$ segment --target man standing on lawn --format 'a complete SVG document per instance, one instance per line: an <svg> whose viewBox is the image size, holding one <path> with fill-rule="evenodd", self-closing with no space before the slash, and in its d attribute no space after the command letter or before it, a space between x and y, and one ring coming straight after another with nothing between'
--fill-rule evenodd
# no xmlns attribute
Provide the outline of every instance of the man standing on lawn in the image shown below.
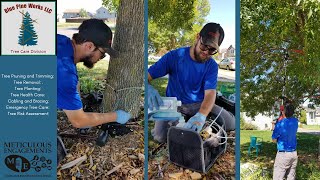
<svg viewBox="0 0 320 180"><path fill-rule="evenodd" d="M185 115L191 117L186 124L184 128L189 128L194 130L200 132L205 122L206 118L210 112L216 115L220 112L221 107L215 106L217 80L218 66L214 59L211 56L217 53L224 38L224 30L218 23L207 23L197 35L195 43L190 47L184 47L173 50L164 55L161 59L149 68L148 81L164 76L168 74L169 78L166 94L167 97L177 97L178 100L182 102L182 106L178 108L180 112ZM159 142L166 142L167 131L170 126L168 121L156 121L152 134L155 140ZM148 104L150 109L157 108L163 103L157 90L155 90L149 83L148 88ZM221 115L226 124L234 124L234 116L230 113L224 110ZM177 121L173 124L176 125Z"/></svg>
<svg viewBox="0 0 320 180"><path fill-rule="evenodd" d="M297 145L297 139L296 135L298 128L298 118L293 117L294 111L294 107L291 103L287 103L284 108L283 115L285 118L280 121L276 123L275 128L272 135L272 141L277 143L277 153L274 165L273 176L273 180L282 180L287 173L287 180L295 180L297 161L298 163L298 158L296 149Z"/></svg>
<svg viewBox="0 0 320 180"><path fill-rule="evenodd" d="M90 127L97 126L105 123L116 122L123 124L127 122L131 115L125 111L119 110L114 112L102 113L98 113L84 112L79 92L79 83L76 65L77 63L82 62L87 68L92 68L96 62L105 57L105 53L107 53L111 56L116 56L118 52L111 48L112 36L112 31L102 20L94 19L84 20L78 29L80 32L73 34L72 40L63 35L57 35L57 104L58 108L63 109L72 125L77 128Z"/></svg>

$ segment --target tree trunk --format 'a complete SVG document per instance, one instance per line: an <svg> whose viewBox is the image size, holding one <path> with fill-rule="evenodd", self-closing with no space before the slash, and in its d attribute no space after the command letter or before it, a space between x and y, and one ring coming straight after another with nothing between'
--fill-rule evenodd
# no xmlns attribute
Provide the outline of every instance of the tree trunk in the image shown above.
<svg viewBox="0 0 320 180"><path fill-rule="evenodd" d="M118 12L116 24L115 34L113 42L113 48L119 51L120 55L116 58L110 58L110 61L106 81L107 85L104 93L103 106L103 112L113 111L119 109L124 110L131 113L133 117L137 117L140 110L140 105L144 84L144 7L143 0L121 0Z"/></svg>

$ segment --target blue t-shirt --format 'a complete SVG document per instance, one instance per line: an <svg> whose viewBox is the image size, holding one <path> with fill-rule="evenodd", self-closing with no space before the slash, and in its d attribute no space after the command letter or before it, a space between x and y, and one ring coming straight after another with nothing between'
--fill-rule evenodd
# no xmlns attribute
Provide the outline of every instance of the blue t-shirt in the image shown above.
<svg viewBox="0 0 320 180"><path fill-rule="evenodd" d="M74 59L73 55L74 51L73 49L72 42L69 38L63 35L58 34L57 37L57 107L61 109L70 110L77 110L82 108L82 104L80 96L77 90L78 78L76 66L74 63Z"/></svg>
<svg viewBox="0 0 320 180"><path fill-rule="evenodd" d="M280 121L276 123L275 128L272 135L272 139L277 139L277 147L278 151L294 151L296 150L297 142L296 134L298 129L298 119L297 119L293 117L289 118L285 118Z"/></svg>
<svg viewBox="0 0 320 180"><path fill-rule="evenodd" d="M211 89L216 89L217 81L218 66L216 62L211 58L204 63L197 62L191 58L190 53L190 47L183 47L169 52L163 56L160 60L150 67L148 71L151 77L154 79L164 76L168 74L169 78L168 85L166 91L166 97L177 97L178 100L182 101L182 104L188 104L193 103L202 102L204 98L204 91Z"/></svg>

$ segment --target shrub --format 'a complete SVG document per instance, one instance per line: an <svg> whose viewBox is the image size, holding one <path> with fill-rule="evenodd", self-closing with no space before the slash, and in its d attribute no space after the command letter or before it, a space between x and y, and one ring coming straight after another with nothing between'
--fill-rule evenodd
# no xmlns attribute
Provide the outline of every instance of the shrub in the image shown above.
<svg viewBox="0 0 320 180"><path fill-rule="evenodd" d="M242 116L240 118L240 129L243 130L257 130L258 128L256 125L246 122Z"/></svg>

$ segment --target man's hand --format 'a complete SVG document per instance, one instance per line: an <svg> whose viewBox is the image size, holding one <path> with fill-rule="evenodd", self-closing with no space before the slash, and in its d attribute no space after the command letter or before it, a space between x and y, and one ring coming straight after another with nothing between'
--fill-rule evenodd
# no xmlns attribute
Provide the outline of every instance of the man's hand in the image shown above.
<svg viewBox="0 0 320 180"><path fill-rule="evenodd" d="M131 118L131 114L128 113L122 110L119 110L115 111L117 115L116 121L117 123L124 124Z"/></svg>
<svg viewBox="0 0 320 180"><path fill-rule="evenodd" d="M199 113L196 113L193 117L192 116L184 126L184 128L186 128L194 130L198 132L199 134L200 132L201 131L203 126L204 126L206 118L206 116L198 112Z"/></svg>
<svg viewBox="0 0 320 180"><path fill-rule="evenodd" d="M163 105L163 101L160 96L160 95L157 90L153 88L154 87L149 84L148 87L148 104L149 108L152 112L153 108L156 108L158 110L159 110L159 106L162 106Z"/></svg>

